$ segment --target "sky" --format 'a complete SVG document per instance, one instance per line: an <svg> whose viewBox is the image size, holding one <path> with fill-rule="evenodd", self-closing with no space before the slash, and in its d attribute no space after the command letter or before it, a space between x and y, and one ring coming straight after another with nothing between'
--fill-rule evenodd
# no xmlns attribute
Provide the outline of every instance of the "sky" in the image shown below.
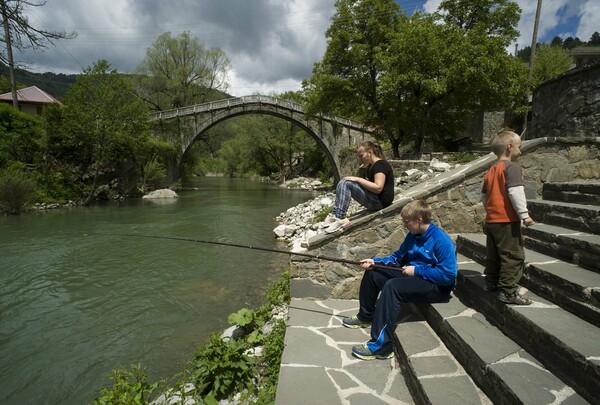
<svg viewBox="0 0 600 405"><path fill-rule="evenodd" d="M269 94L300 90L302 80L310 77L314 63L322 59L326 46L325 34L334 11L334 0L57 0L47 0L45 6L28 8L27 13L31 25L45 30L76 32L76 39L60 40L40 51L15 52L15 59L23 68L40 73L46 72L76 74L100 59L105 59L120 73L132 73L145 57L146 50L162 33L169 32L174 36L189 30L206 48L220 48L231 59L228 93L234 96L257 94ZM572 36L587 42L595 31L600 31L600 0L543 0L537 42L549 42L557 35L563 39ZM518 26L520 36L516 44L519 49L531 45L537 0L516 0L523 12ZM442 0L397 0L409 16L415 11L431 12L436 10ZM508 52L514 53L514 43Z"/></svg>

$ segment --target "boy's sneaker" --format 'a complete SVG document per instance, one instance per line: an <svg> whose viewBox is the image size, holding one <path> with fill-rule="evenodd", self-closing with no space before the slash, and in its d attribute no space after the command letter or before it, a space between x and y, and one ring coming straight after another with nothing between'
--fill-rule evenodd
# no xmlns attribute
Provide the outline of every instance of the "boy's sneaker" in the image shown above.
<svg viewBox="0 0 600 405"><path fill-rule="evenodd" d="M326 228L325 227L325 232L328 233L333 233L346 227L350 224L350 222L348 218L343 218L345 219L336 219L331 225Z"/></svg>
<svg viewBox="0 0 600 405"><path fill-rule="evenodd" d="M393 350L386 354L380 353L373 353L368 347L366 343L361 345L355 346L352 347L352 351L353 355L359 358L364 360L383 359L388 359L394 356Z"/></svg>
<svg viewBox="0 0 600 405"><path fill-rule="evenodd" d="M516 291L511 294L508 294L503 291L499 291L497 299L501 302L509 304L522 305L528 305L532 304L532 300L529 299L520 294Z"/></svg>
<svg viewBox="0 0 600 405"><path fill-rule="evenodd" d="M489 292L493 292L498 291L498 287L497 284L495 284L488 280L485 280L484 289L485 291Z"/></svg>
<svg viewBox="0 0 600 405"><path fill-rule="evenodd" d="M345 327L352 328L356 328L369 327L371 326L371 322L365 322L361 320L356 316L352 316L354 317L350 317L344 318L342 322Z"/></svg>

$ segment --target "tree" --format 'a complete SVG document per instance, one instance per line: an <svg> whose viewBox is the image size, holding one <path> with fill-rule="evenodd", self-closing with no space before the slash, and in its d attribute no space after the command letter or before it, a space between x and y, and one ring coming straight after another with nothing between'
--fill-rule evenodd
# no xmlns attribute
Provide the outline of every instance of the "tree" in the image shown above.
<svg viewBox="0 0 600 405"><path fill-rule="evenodd" d="M426 138L436 141L451 139L459 134L467 116L473 113L511 107L525 95L526 72L520 62L506 53L506 48L517 36L516 25L519 19L520 8L507 0L459 0L442 2L439 13L431 15L416 12L410 19L399 10L394 2L382 0L340 0L336 3L337 11L327 32L329 43L323 60L315 65L311 79L304 84L309 112L334 112L354 118L380 130L391 143L394 156L399 156L398 147L408 140L413 141L418 152Z"/></svg>
<svg viewBox="0 0 600 405"><path fill-rule="evenodd" d="M568 51L561 47L551 46L544 44L542 44L538 49L535 56L535 61L531 87L535 88L541 84L563 73L569 69L572 63L572 57Z"/></svg>
<svg viewBox="0 0 600 405"><path fill-rule="evenodd" d="M76 158L82 167L82 178L88 177L92 180L88 185L89 193L85 201L87 205L95 195L101 176L109 181L117 176L114 171L133 160L138 166L147 162L136 162L147 146L149 134L148 112L142 101L135 96L130 81L113 70L107 60L100 60L84 70L74 85L70 87L65 97L63 117L64 125L65 146L72 145L71 150L77 154Z"/></svg>
<svg viewBox="0 0 600 405"><path fill-rule="evenodd" d="M563 41L563 45L565 48L570 50L583 45L583 42L577 37L574 38L570 36Z"/></svg>
<svg viewBox="0 0 600 405"><path fill-rule="evenodd" d="M182 107L200 103L206 102L215 90L225 91L227 87L227 75L230 68L230 61L226 54L218 48L206 49L196 38L191 36L190 32L184 32L173 38L169 32L159 36L153 44L147 49L145 58L137 68L137 91L139 95L149 106L153 110L162 110Z"/></svg>
<svg viewBox="0 0 600 405"><path fill-rule="evenodd" d="M43 130L42 121L38 118L14 109L4 103L0 107L0 170L5 169L16 163L23 165L34 166L40 159L44 132Z"/></svg>
<svg viewBox="0 0 600 405"><path fill-rule="evenodd" d="M596 31L591 36L587 44L589 45L587 46L600 46L600 33Z"/></svg>
<svg viewBox="0 0 600 405"><path fill-rule="evenodd" d="M47 42L52 44L53 40L73 38L76 34L74 32L70 33L54 31L49 31L33 27L25 14L25 8L30 7L40 7L45 5L47 1L27 0L0 0L0 9L2 17L4 31L4 35L0 40L6 44L6 55L0 54L0 61L8 65L13 98L13 106L18 109L18 104L16 83L14 73L15 64L13 58L12 47L21 50L29 48L38 49L44 49Z"/></svg>
<svg viewBox="0 0 600 405"><path fill-rule="evenodd" d="M555 36L552 40L550 45L553 46L557 46L562 47L563 45L563 40L559 36Z"/></svg>
<svg viewBox="0 0 600 405"><path fill-rule="evenodd" d="M407 17L393 0L339 0L335 2L336 12L332 18L332 22L326 33L328 44L323 60L315 64L311 78L302 84L307 96L306 109L309 114L329 114L338 115L358 120L381 131L381 138L386 138L391 142L394 155L398 157L398 148L404 136L397 126L400 98L392 102L382 103L382 78L386 75L383 64L383 57L387 54L399 22Z"/></svg>

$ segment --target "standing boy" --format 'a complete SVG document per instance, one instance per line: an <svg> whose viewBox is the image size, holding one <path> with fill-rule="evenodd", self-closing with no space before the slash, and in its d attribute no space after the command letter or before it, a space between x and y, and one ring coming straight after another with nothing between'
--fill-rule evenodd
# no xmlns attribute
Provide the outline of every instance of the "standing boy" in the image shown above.
<svg viewBox="0 0 600 405"><path fill-rule="evenodd" d="M486 291L498 291L498 300L507 304L527 305L531 304L531 300L520 294L517 284L522 276L525 258L521 230L521 222L528 227L534 224L533 220L529 217L524 189L522 168L515 162L521 154L520 148L521 140L518 134L510 131L502 131L494 136L492 143L492 150L499 160L489 169L484 178L482 190L482 199L486 214L484 229L486 235L485 286Z"/></svg>
<svg viewBox="0 0 600 405"><path fill-rule="evenodd" d="M355 356L365 360L389 358L393 356L393 338L396 324L402 303L432 303L448 300L455 283L457 272L456 247L449 235L430 221L432 213L427 203L421 200L416 200L407 204L401 211L402 222L409 232L397 251L386 257L361 260L361 265L365 270L360 286L358 315L343 319L343 325L349 328L354 328L371 326L371 339L365 344L353 347L352 351ZM377 268L378 264L383 266L398 267L398 270Z"/></svg>

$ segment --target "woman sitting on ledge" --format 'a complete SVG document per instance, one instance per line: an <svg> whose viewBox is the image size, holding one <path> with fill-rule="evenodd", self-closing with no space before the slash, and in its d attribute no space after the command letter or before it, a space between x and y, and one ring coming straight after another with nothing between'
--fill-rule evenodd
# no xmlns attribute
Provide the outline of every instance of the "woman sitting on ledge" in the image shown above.
<svg viewBox="0 0 600 405"><path fill-rule="evenodd" d="M366 178L351 176L344 177L336 186L336 196L331 216L327 217L326 222L332 223L324 230L329 234L349 226L350 222L347 217L347 213L352 197L369 211L378 211L390 205L394 198L394 179L392 166L384 158L381 146L371 141L360 142L357 152L359 158L363 166L367 167L367 174Z"/></svg>

